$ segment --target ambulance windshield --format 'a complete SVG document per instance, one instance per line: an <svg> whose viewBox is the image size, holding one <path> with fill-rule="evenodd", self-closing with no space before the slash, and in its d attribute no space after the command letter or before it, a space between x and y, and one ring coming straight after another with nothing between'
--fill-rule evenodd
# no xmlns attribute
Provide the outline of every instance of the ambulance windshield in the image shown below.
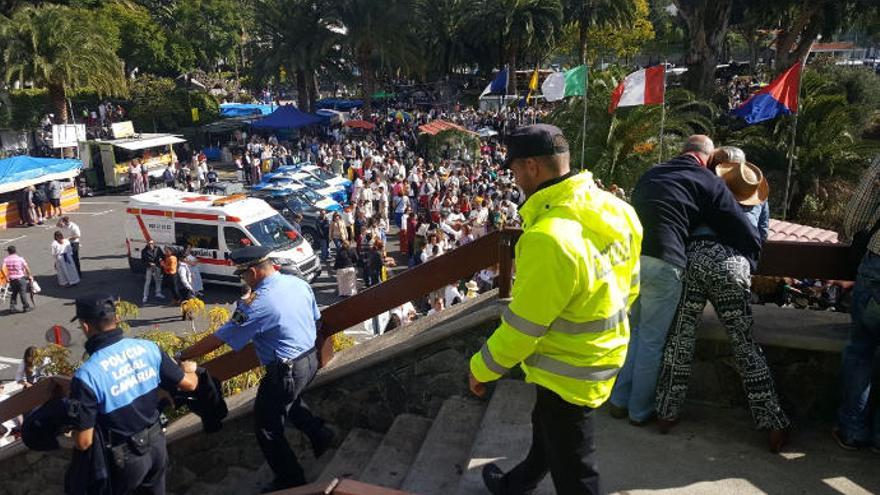
<svg viewBox="0 0 880 495"><path fill-rule="evenodd" d="M290 234L295 232L293 226L279 214L278 214L250 224L245 227L261 246L265 246L275 250L282 250L297 246L303 242L301 236Z"/></svg>

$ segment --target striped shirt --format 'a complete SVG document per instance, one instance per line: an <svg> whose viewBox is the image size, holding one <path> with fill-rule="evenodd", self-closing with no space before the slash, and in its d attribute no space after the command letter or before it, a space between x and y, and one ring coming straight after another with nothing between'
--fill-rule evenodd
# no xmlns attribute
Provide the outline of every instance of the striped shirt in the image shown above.
<svg viewBox="0 0 880 495"><path fill-rule="evenodd" d="M860 232L870 230L880 219L880 157L878 157L864 174L850 201L844 221L843 237L844 241L851 241L854 235ZM872 237L868 245L868 249L875 254L880 254L880 232L876 232Z"/></svg>
<svg viewBox="0 0 880 495"><path fill-rule="evenodd" d="M6 257L3 262L3 266L9 280L17 280L23 278L27 275L27 262L20 256L16 254L13 254Z"/></svg>

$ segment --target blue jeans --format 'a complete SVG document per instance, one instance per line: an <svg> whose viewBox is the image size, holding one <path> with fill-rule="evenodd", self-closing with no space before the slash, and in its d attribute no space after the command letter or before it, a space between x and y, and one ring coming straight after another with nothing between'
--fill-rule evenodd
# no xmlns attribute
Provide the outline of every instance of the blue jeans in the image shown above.
<svg viewBox="0 0 880 495"><path fill-rule="evenodd" d="M318 243L320 248L321 258L322 261L326 261L329 257L329 248L327 239L318 239Z"/></svg>
<svg viewBox="0 0 880 495"><path fill-rule="evenodd" d="M628 409L630 419L637 421L644 421L650 418L654 412L656 384L666 338L681 296L683 269L660 259L647 256L640 256L640 294L631 311L630 318L631 336L624 365L617 377L610 399L615 406Z"/></svg>
<svg viewBox="0 0 880 495"><path fill-rule="evenodd" d="M869 419L868 403L874 370L876 350L880 344L880 256L868 252L859 266L854 290L851 317L853 323L847 344L843 352L841 389L843 394L842 403L837 413L838 428L843 439L850 443L864 444L870 442L880 449L880 407L874 414L873 423L873 437Z"/></svg>

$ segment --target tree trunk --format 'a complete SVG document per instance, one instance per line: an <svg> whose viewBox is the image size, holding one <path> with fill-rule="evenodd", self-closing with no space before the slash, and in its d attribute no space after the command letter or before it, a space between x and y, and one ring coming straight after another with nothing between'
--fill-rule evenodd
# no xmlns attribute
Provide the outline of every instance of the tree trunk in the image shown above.
<svg viewBox="0 0 880 495"><path fill-rule="evenodd" d="M297 95L297 106L302 111L308 111L308 84L306 75L304 70L298 68L295 72Z"/></svg>
<svg viewBox="0 0 880 495"><path fill-rule="evenodd" d="M316 102L319 98L318 82L316 70L311 69L309 72L308 99L308 112L314 112L316 109Z"/></svg>
<svg viewBox="0 0 880 495"><path fill-rule="evenodd" d="M66 91L62 84L50 83L48 86L48 92L51 106L55 117L54 122L57 124L66 124L69 117L67 105Z"/></svg>
<svg viewBox="0 0 880 495"><path fill-rule="evenodd" d="M776 54L774 64L774 71L777 75L783 72L796 62L805 59L813 43L821 30L823 19L821 6L814 4L809 8L805 8L794 20L791 25L784 28L781 34L777 37L776 46Z"/></svg>
<svg viewBox="0 0 880 495"><path fill-rule="evenodd" d="M587 24L583 18L579 22L579 34L578 55L578 59L581 64L586 64L587 42Z"/></svg>
<svg viewBox="0 0 880 495"><path fill-rule="evenodd" d="M676 6L687 24L690 42L686 58L688 70L685 80L685 87L700 96L706 97L710 95L714 88L714 74L728 29L733 0L673 0Z"/></svg>

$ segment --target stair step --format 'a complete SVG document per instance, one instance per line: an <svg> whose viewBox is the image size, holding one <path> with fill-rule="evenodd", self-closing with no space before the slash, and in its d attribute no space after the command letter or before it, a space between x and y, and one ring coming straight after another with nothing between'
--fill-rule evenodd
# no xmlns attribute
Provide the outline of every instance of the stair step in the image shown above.
<svg viewBox="0 0 880 495"><path fill-rule="evenodd" d="M389 488L398 488L404 480L410 467L420 448L432 423L431 419L411 414L401 414L395 418L393 423L358 479L360 481Z"/></svg>
<svg viewBox="0 0 880 495"><path fill-rule="evenodd" d="M382 434L359 428L354 428L349 433L332 458L317 478L319 480L329 480L335 478L357 478L369 461L382 439Z"/></svg>
<svg viewBox="0 0 880 495"><path fill-rule="evenodd" d="M485 409L484 405L478 401L457 397L451 397L444 402L427 435L401 487L402 490L423 495L446 495L453 492L466 465L470 446L476 433Z"/></svg>
<svg viewBox="0 0 880 495"><path fill-rule="evenodd" d="M474 495L487 493L482 478L482 467L486 464L494 462L506 473L524 459L532 442L531 414L535 399L535 385L513 380L500 380L497 385L484 415L470 451L469 460L455 492L460 495ZM549 474L538 487L536 494L554 494L552 481Z"/></svg>

